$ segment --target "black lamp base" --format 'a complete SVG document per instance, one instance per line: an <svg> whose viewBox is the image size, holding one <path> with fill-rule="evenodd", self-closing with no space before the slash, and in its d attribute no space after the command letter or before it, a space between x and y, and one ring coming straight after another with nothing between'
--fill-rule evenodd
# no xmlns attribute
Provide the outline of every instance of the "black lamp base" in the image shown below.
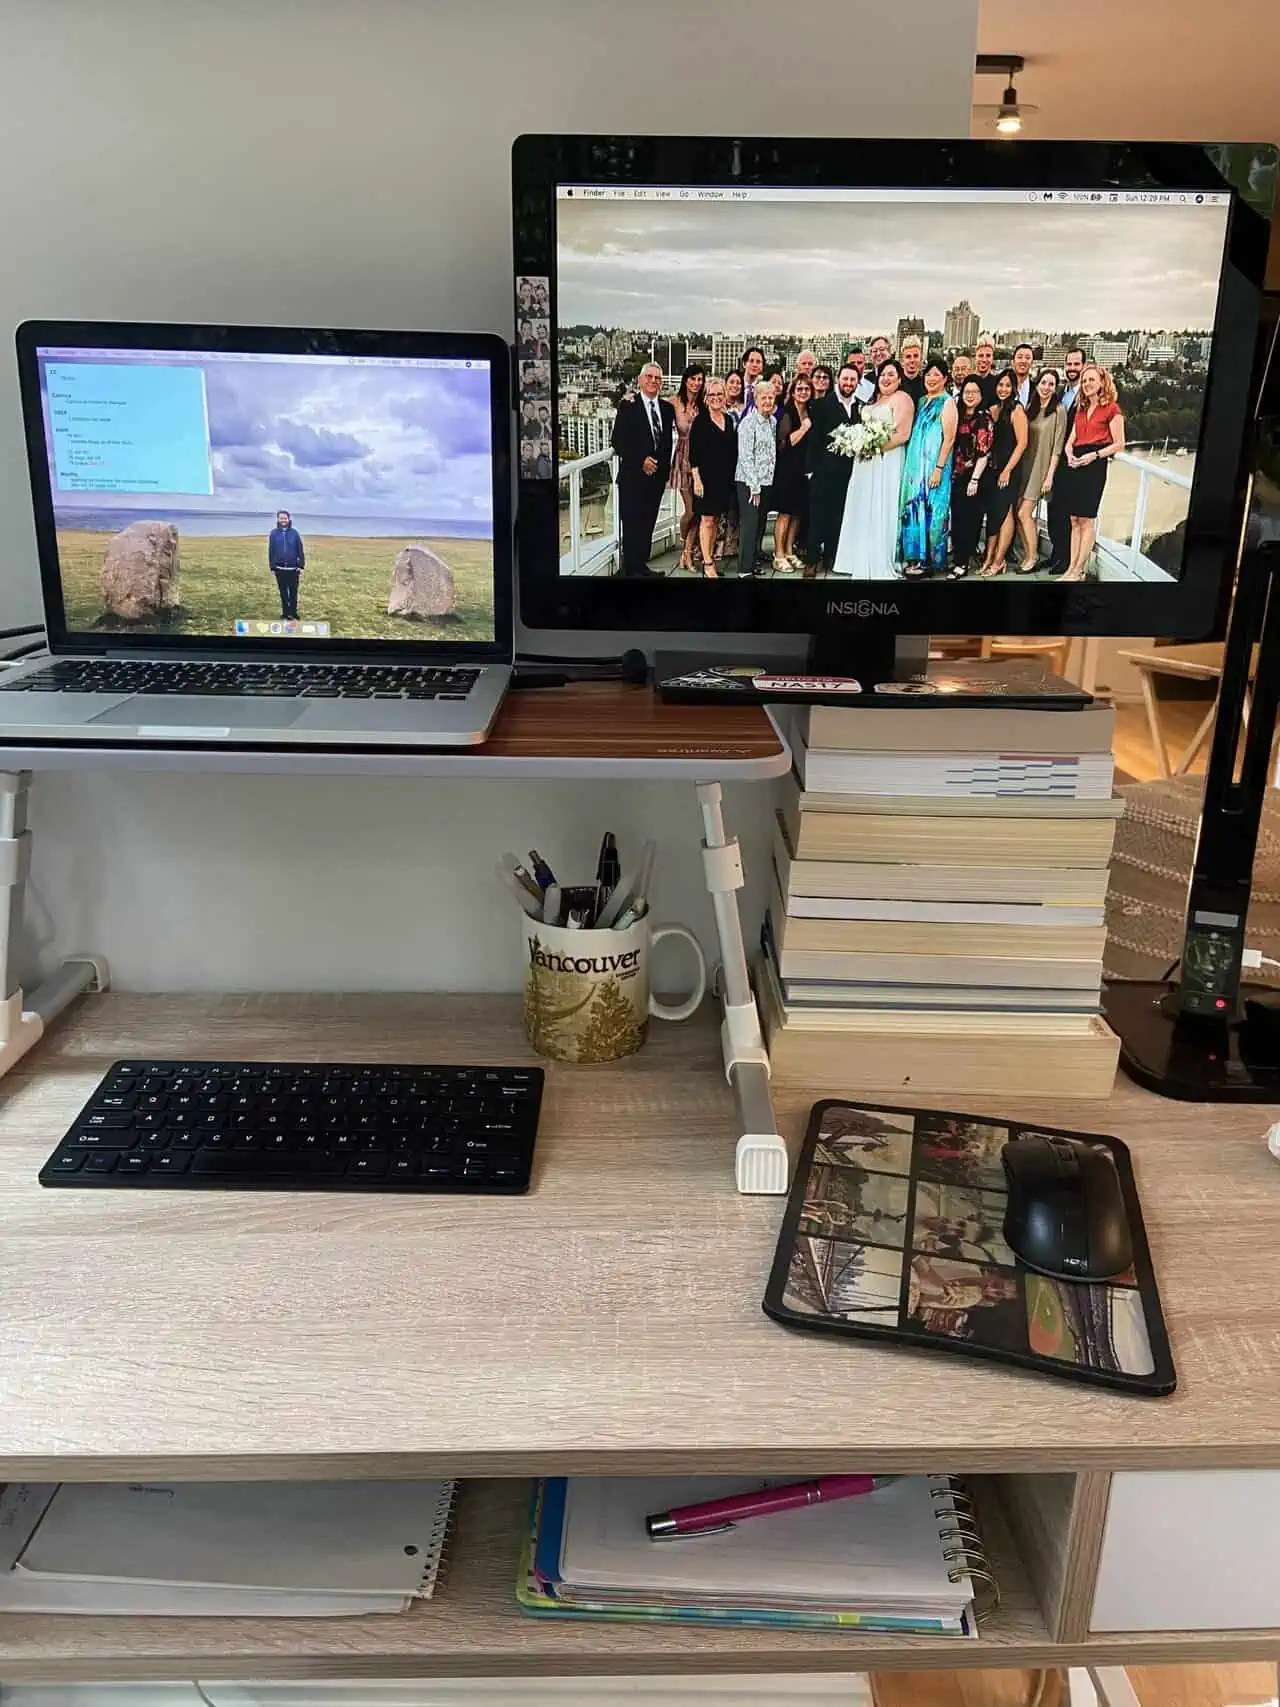
<svg viewBox="0 0 1280 1707"><path fill-rule="evenodd" d="M1280 1061L1276 1057L1273 1033L1263 1043L1240 1018L1189 1021L1175 1014L1173 1000L1177 985L1154 981L1114 981L1104 985L1102 1008L1104 1017L1121 1039L1121 1065L1133 1080L1156 1093L1176 1100L1280 1102ZM1270 986L1240 986L1241 1013L1248 996L1276 996Z"/></svg>

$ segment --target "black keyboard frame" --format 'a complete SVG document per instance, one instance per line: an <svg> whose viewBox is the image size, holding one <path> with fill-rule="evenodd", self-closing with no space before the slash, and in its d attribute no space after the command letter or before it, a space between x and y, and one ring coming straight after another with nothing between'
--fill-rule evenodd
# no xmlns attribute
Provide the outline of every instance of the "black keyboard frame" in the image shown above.
<svg viewBox="0 0 1280 1707"><path fill-rule="evenodd" d="M521 1195L529 1190L545 1077L542 1068L434 1064L135 1059L115 1061L39 1172L39 1184L51 1188L375 1192L420 1195ZM197 1156L225 1156L230 1173L192 1171ZM355 1170L356 1161L386 1156L387 1167ZM155 1166L157 1156L187 1156L181 1167ZM118 1158L107 1172L89 1159L106 1155ZM72 1170L59 1163L68 1152L85 1158ZM412 1158L414 1169L392 1171L398 1158ZM123 1170L119 1158L147 1157ZM254 1116L248 1127L232 1124L243 1115ZM480 1108L499 1111L482 1120Z"/></svg>

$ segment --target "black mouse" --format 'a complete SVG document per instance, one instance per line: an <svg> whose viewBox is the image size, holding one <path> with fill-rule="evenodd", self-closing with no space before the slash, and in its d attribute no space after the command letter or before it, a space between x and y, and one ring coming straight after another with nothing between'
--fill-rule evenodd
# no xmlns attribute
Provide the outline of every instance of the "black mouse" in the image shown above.
<svg viewBox="0 0 1280 1707"><path fill-rule="evenodd" d="M1113 1157L1106 1149L1063 1136L1036 1134L1018 1138L1004 1145L1001 1158L1010 1189L1003 1230L1007 1244L1028 1268L1054 1278L1070 1280L1104 1280L1128 1270L1133 1257L1123 1193Z"/></svg>

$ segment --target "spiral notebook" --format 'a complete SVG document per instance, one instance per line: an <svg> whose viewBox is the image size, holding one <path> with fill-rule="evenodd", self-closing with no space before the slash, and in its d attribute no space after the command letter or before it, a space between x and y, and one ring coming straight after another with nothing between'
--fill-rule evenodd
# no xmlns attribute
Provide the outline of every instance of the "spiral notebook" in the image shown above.
<svg viewBox="0 0 1280 1707"><path fill-rule="evenodd" d="M984 1558L976 1518L963 1487L947 1477L903 1477L867 1495L745 1523L725 1532L661 1543L649 1541L643 1523L648 1513L773 1483L727 1477L548 1480L535 1506L531 1556L519 1599L528 1611L586 1616L879 1628L946 1634L973 1634L976 1600L990 1601L994 1584Z"/></svg>
<svg viewBox="0 0 1280 1707"><path fill-rule="evenodd" d="M321 1616L400 1610L413 1599L433 1596L446 1558L454 1490L451 1482L176 1483L9 1485L0 1499L0 1610L44 1608L80 1612L154 1611L251 1616L257 1613Z"/></svg>

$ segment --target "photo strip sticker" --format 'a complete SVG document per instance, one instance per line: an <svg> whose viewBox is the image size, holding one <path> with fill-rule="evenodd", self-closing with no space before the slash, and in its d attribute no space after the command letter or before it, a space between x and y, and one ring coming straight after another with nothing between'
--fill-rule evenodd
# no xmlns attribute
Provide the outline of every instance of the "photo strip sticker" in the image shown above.
<svg viewBox="0 0 1280 1707"><path fill-rule="evenodd" d="M1022 1274L1012 1268L954 1260L919 1252L910 1261L907 1323L927 1334L1010 1352L1027 1352L1027 1331L1021 1289Z"/></svg>
<svg viewBox="0 0 1280 1707"><path fill-rule="evenodd" d="M852 1241L803 1236L795 1240L784 1298L785 1305L798 1314L860 1324L892 1328L898 1326L903 1257L902 1252Z"/></svg>
<svg viewBox="0 0 1280 1707"><path fill-rule="evenodd" d="M906 1176L910 1173L914 1119L909 1112L870 1109L845 1105L830 1105L824 1113L813 1157L814 1162L842 1166L856 1165L873 1171Z"/></svg>

